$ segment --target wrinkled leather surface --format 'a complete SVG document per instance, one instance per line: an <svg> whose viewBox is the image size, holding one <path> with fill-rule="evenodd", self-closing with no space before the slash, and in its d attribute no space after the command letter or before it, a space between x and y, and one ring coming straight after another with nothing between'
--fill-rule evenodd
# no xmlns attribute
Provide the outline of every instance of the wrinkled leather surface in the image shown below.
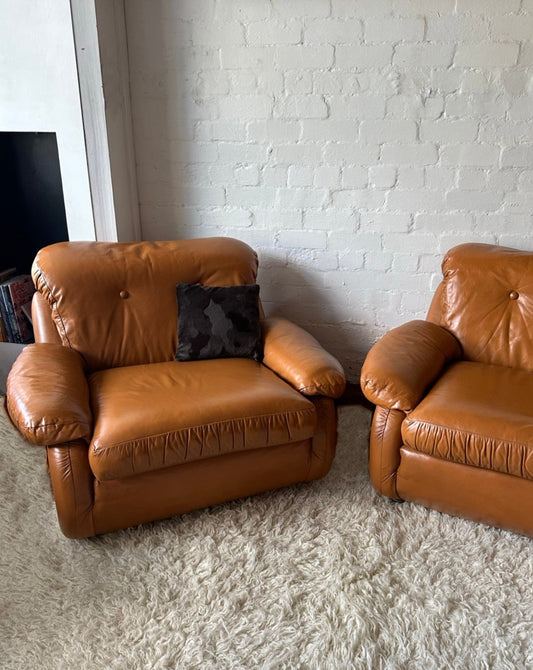
<svg viewBox="0 0 533 670"><path fill-rule="evenodd" d="M94 476L89 467L87 451L88 447L87 443L79 440L57 446L51 446L47 448L47 463L59 521L62 532L69 537L84 537L94 535L96 531L93 517L94 495Z"/></svg>
<svg viewBox="0 0 533 670"><path fill-rule="evenodd" d="M63 344L78 351L86 361L89 371L125 366L173 360L177 342L177 312L175 287L178 282L220 285L256 283L257 257L252 249L240 241L228 238L205 238L201 239L157 242L121 243L87 242L63 242L41 249L34 262L32 274L37 290L47 302Z"/></svg>
<svg viewBox="0 0 533 670"><path fill-rule="evenodd" d="M533 480L533 372L463 361L454 364L446 371L419 405L405 420L402 427L403 443L411 449L442 459Z"/></svg>
<svg viewBox="0 0 533 670"><path fill-rule="evenodd" d="M382 494L397 500L399 496L396 487L396 476L398 467L400 463L400 449L402 445L401 427L406 415L401 411L377 406L373 417L370 435L369 464L370 479L375 490Z"/></svg>
<svg viewBox="0 0 533 670"><path fill-rule="evenodd" d="M42 295L37 291L33 294L32 305L32 318L35 341L39 343L47 343L62 344L62 342L55 324L52 318L50 308L48 303Z"/></svg>
<svg viewBox="0 0 533 670"><path fill-rule="evenodd" d="M346 384L344 373L340 364L332 355L325 351L315 338L301 328L286 319L279 317L270 317L262 321L262 327L264 342L264 354L263 363L303 394L311 396L316 395L321 395L333 398L340 397L344 391Z"/></svg>
<svg viewBox="0 0 533 670"><path fill-rule="evenodd" d="M397 488L402 499L410 501L450 514L463 517L520 533L533 537L533 516L532 512L533 488L533 481L497 472L443 460L405 448L401 448L401 463L397 475Z"/></svg>
<svg viewBox="0 0 533 670"><path fill-rule="evenodd" d="M79 441L48 449L48 464L59 519L63 532L69 537L85 537L168 517L185 512L323 476L329 469L335 451L336 439L336 413L333 400L314 396L311 400L319 418L313 438L299 442L226 454L120 479L104 481L95 480L87 456L87 445Z"/></svg>
<svg viewBox="0 0 533 670"><path fill-rule="evenodd" d="M249 359L216 359L207 361L175 362L118 368L94 373L89 378L95 425L89 452L90 465L96 477L101 480L116 479L226 453L261 448L308 439L313 435L316 424L316 412L313 404L260 364Z"/></svg>
<svg viewBox="0 0 533 670"><path fill-rule="evenodd" d="M7 382L7 409L12 421L27 440L38 445L53 445L81 438L89 439L92 432L92 417L89 401L89 391L84 370L84 363L80 355L75 351L56 344L40 343L26 346L16 360L9 374Z"/></svg>
<svg viewBox="0 0 533 670"><path fill-rule="evenodd" d="M533 253L489 245L472 243L458 246L448 252L442 263L444 291L442 324L457 336L462 345L465 359L479 362L513 367L533 371L533 263Z"/></svg>
<svg viewBox="0 0 533 670"><path fill-rule="evenodd" d="M324 476L328 473L334 458L337 439L337 415L336 408L332 400L326 397L314 396L309 398L315 408L317 417L317 427L314 433L311 445L311 451L309 461L309 469L305 480L312 480L320 478Z"/></svg>
<svg viewBox="0 0 533 670"><path fill-rule="evenodd" d="M443 328L430 322L415 320L393 329L374 345L366 357L361 374L361 388L367 398L376 405L408 412L414 408L448 362L458 358L461 354L461 348L454 336Z"/></svg>

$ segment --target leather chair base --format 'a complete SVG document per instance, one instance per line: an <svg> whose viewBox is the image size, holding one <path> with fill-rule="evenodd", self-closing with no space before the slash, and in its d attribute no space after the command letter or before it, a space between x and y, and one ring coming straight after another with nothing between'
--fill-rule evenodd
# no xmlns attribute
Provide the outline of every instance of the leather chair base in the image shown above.
<svg viewBox="0 0 533 670"><path fill-rule="evenodd" d="M401 456L396 478L396 489L400 498L446 513L520 533L529 536L533 536L533 515L531 511L531 501L533 497L533 481L506 474L443 460L402 447L400 451Z"/></svg>
<svg viewBox="0 0 533 670"><path fill-rule="evenodd" d="M318 426L312 439L270 447L266 447L190 462L156 471L109 481L99 481L94 478L87 457L87 445L80 441L47 449L48 466L59 522L63 533L69 537L87 537L137 525L301 482L320 478L329 472L334 456L337 436L336 412L333 400L325 398L311 398L318 414Z"/></svg>

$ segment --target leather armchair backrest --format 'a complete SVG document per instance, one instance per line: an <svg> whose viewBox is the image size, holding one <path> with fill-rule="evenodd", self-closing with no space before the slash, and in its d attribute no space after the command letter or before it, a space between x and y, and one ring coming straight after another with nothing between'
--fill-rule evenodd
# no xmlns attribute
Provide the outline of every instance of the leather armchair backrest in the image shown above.
<svg viewBox="0 0 533 670"><path fill-rule="evenodd" d="M46 247L39 251L32 267L32 274L37 290L48 304L62 344L75 349L84 357L89 371L115 367L173 360L177 344L177 308L175 288L178 282L198 283L219 286L255 283L258 265L256 253L243 242L229 238L205 238L176 241L124 243L87 242L63 242Z"/></svg>
<svg viewBox="0 0 533 670"><path fill-rule="evenodd" d="M480 362L518 368L533 371L533 253L485 244L471 243L456 246L446 254L442 263L443 279L428 314L428 320L436 321L439 302L441 310L440 323L454 334L462 345L465 359Z"/></svg>

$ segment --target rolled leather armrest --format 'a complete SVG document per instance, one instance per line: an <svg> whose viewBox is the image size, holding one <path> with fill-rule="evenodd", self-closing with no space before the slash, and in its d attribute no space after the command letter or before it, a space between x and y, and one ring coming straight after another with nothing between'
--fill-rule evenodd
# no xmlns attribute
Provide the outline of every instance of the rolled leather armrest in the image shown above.
<svg viewBox="0 0 533 670"><path fill-rule="evenodd" d="M460 357L462 352L460 344L452 334L442 327L428 321L414 320L390 331L374 345L366 357L361 374L361 388L366 397L374 404L387 408L408 412L415 408L422 398L425 392L435 381L446 364Z"/></svg>
<svg viewBox="0 0 533 670"><path fill-rule="evenodd" d="M28 441L38 445L54 445L78 439L89 440L92 433L92 416L89 400L89 390L85 374L85 367L82 357L75 350L51 343L38 343L26 346L15 362L9 374L7 382L6 409L9 417L15 426Z"/></svg>
<svg viewBox="0 0 533 670"><path fill-rule="evenodd" d="M346 383L344 373L341 365L335 358L323 349L316 339L300 327L281 317L271 317L262 320L264 354L263 363L282 378L303 394L311 396L320 395L332 398L337 398L343 393Z"/></svg>

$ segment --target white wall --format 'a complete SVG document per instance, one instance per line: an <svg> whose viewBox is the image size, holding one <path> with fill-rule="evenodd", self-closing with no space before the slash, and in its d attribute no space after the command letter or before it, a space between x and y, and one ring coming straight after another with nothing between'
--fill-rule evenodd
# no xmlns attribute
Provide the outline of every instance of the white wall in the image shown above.
<svg viewBox="0 0 533 670"><path fill-rule="evenodd" d="M0 131L56 132L68 227L70 239L94 239L95 235L80 104L69 0L0 0Z"/></svg>
<svg viewBox="0 0 533 670"><path fill-rule="evenodd" d="M150 239L224 234L241 238L260 250L262 295L269 309L285 314L308 328L343 362L350 378L356 378L362 358L374 340L393 325L424 315L440 275L441 254L454 244L474 240L533 249L533 0L126 0L133 116L143 237Z"/></svg>

